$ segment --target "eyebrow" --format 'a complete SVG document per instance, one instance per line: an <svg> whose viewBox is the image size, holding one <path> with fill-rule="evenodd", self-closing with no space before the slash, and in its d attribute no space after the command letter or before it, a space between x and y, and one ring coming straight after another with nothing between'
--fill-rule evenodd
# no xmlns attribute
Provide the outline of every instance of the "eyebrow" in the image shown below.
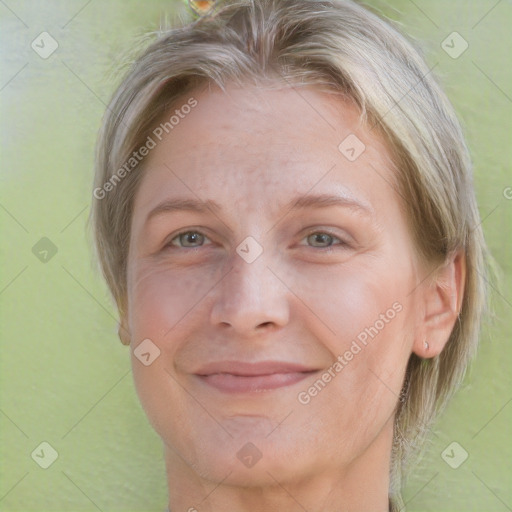
<svg viewBox="0 0 512 512"><path fill-rule="evenodd" d="M360 201L353 197L346 195L338 195L322 194L314 195L306 194L291 201L283 208L286 210L292 210L311 208L325 208L333 206L347 207L364 213L373 215L374 211L372 207L365 202Z"/></svg>
<svg viewBox="0 0 512 512"><path fill-rule="evenodd" d="M177 211L192 211L200 213L205 213L209 211L219 211L221 208L219 204L214 201L210 200L205 201L193 199L167 199L158 204L158 205L149 212L146 218L146 223L150 221L154 217L167 213Z"/></svg>
<svg viewBox="0 0 512 512"><path fill-rule="evenodd" d="M352 197L335 195L323 194L313 195L307 194L293 199L283 206L283 210L287 212L303 209L318 208L325 208L334 206L350 208L369 215L373 215L374 211L371 206ZM145 223L148 223L152 218L166 213L178 211L191 211L199 213L218 212L222 209L218 203L212 200L207 200L187 199L177 198L175 199L167 199L161 202L148 213Z"/></svg>

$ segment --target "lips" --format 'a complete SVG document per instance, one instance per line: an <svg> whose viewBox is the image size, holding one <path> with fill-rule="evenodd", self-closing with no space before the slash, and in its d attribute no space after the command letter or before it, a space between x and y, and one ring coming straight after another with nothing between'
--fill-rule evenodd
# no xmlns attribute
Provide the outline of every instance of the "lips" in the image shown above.
<svg viewBox="0 0 512 512"><path fill-rule="evenodd" d="M274 361L268 361L256 363L249 363L237 361L220 362L210 363L200 368L195 374L204 383L226 393L246 393L268 391L292 385L304 379L314 373L317 369L294 363Z"/></svg>

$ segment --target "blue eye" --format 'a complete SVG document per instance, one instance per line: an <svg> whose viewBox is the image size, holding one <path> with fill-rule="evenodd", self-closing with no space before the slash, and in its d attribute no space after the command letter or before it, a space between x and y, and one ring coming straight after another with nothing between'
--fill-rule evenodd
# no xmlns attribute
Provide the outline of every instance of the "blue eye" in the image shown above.
<svg viewBox="0 0 512 512"><path fill-rule="evenodd" d="M308 244L313 247L321 247L319 248L329 247L333 245L338 245L343 243L339 238L324 232L316 232L311 234L306 237Z"/></svg>
<svg viewBox="0 0 512 512"><path fill-rule="evenodd" d="M170 245L181 247L189 247L193 248L202 246L208 238L206 236L196 231L188 231L179 234L171 240Z"/></svg>
<svg viewBox="0 0 512 512"><path fill-rule="evenodd" d="M168 244L168 246L172 246L184 248L196 248L204 245L210 240L204 235L197 231L186 231L175 236ZM328 248L335 245L347 245L341 239L326 232L319 232L321 231L312 233L305 237L306 245L318 248Z"/></svg>

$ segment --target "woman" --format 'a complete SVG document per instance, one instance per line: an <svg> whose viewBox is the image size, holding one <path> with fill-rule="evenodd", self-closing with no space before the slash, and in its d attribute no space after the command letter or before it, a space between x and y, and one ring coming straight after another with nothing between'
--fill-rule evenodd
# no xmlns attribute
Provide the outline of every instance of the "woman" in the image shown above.
<svg viewBox="0 0 512 512"><path fill-rule="evenodd" d="M456 114L417 51L391 26L353 2L333 0L246 0L223 3L190 25L165 32L140 56L117 90L107 110L98 144L93 218L99 261L120 313L120 339L131 346L135 385L147 416L164 443L170 510L247 511L367 511L404 510L400 492L407 464L422 445L431 423L460 383L475 349L485 300L485 249L471 178L471 164Z"/></svg>

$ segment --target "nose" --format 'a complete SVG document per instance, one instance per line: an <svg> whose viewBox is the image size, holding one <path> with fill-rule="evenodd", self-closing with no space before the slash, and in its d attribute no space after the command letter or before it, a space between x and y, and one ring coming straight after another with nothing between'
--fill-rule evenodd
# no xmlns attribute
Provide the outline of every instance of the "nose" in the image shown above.
<svg viewBox="0 0 512 512"><path fill-rule="evenodd" d="M268 330L273 330L287 324L289 320L289 304L287 295L288 290L268 266L269 260L263 255L255 261L248 263L237 254L233 255L231 269L215 289L214 300L211 311L211 321L213 325L232 329L234 333L248 335Z"/></svg>

